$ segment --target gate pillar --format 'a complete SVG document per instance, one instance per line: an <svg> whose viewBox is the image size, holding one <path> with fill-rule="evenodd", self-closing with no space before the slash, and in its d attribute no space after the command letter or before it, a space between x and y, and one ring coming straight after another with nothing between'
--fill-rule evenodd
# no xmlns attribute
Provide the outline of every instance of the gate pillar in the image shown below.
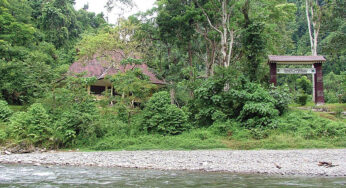
<svg viewBox="0 0 346 188"><path fill-rule="evenodd" d="M315 79L314 77L315 83L315 102L317 105L326 103L325 102L324 99L323 82L322 64L323 63L314 63L314 67L316 70Z"/></svg>
<svg viewBox="0 0 346 188"><path fill-rule="evenodd" d="M274 84L274 86L277 86L277 64L275 63L270 63L270 84Z"/></svg>

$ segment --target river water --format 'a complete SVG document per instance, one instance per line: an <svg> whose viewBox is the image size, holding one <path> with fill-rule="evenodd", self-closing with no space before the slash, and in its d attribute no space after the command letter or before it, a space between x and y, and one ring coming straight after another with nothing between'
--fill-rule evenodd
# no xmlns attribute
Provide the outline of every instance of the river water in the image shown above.
<svg viewBox="0 0 346 188"><path fill-rule="evenodd" d="M48 166L14 165L0 165L0 187L90 187L180 187L269 187L346 187L346 178L318 177L286 176L250 175L246 175L227 173L191 172L183 171L167 171L151 170L131 169L115 168L93 167Z"/></svg>

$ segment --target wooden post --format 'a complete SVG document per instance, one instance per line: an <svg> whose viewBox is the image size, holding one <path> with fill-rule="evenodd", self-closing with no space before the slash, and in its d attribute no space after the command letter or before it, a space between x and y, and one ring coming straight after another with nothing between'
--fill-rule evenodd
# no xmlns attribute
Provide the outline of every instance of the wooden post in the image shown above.
<svg viewBox="0 0 346 188"><path fill-rule="evenodd" d="M270 83L273 84L275 85L273 86L277 86L277 64L275 63L270 63Z"/></svg>
<svg viewBox="0 0 346 188"><path fill-rule="evenodd" d="M316 74L314 78L315 84L315 104L317 105L321 105L325 103L324 99L323 82L322 64L323 63L316 63L315 62L314 67L316 70Z"/></svg>
<svg viewBox="0 0 346 188"><path fill-rule="evenodd" d="M108 86L106 84L105 89L105 95L107 95L108 91Z"/></svg>
<svg viewBox="0 0 346 188"><path fill-rule="evenodd" d="M113 91L114 89L113 85L111 85L111 97L113 97L114 93ZM111 105L113 106L113 98L111 101Z"/></svg>
<svg viewBox="0 0 346 188"><path fill-rule="evenodd" d="M92 94L91 93L91 86L89 85L88 84L87 89L88 95Z"/></svg>

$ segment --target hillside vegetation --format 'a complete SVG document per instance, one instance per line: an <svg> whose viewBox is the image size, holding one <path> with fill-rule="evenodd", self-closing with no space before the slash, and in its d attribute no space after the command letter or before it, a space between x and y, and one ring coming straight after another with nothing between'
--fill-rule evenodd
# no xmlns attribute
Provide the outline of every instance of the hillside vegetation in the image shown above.
<svg viewBox="0 0 346 188"><path fill-rule="evenodd" d="M186 149L216 149L220 148L241 149L333 148L346 147L346 125L344 113L346 100L345 29L345 2L340 0L321 1L271 0L228 0L214 1L156 0L156 6L146 12L119 19L115 25L107 23L104 14L88 13L88 5L78 11L73 8L74 0L0 0L0 145L6 147L63 149L68 148L81 148L87 150ZM87 93L87 86L97 82L97 77L69 76L68 71L70 65L77 60L84 60L111 50L122 50L126 56L120 64L131 64L146 63L159 78L167 84L159 87L151 82L138 68L108 77L118 95L112 96L106 91L101 99ZM311 75L278 75L278 88L269 84L269 67L267 63L267 55L317 55L324 55L327 60L323 65L325 106L316 107L312 101L312 88ZM117 8L114 3L124 3L128 6L132 6L132 1L111 0L107 5L109 9ZM313 34L309 35L308 18L312 25ZM142 59L132 59L134 52Z"/></svg>

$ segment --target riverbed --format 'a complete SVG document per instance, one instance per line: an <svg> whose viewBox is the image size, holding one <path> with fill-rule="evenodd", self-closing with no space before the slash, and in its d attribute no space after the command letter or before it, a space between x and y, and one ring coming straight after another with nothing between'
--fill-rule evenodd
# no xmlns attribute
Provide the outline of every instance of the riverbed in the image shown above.
<svg viewBox="0 0 346 188"><path fill-rule="evenodd" d="M40 166L26 165L2 165L0 168L0 187L91 187L180 187L232 187L327 187L346 187L346 177L315 177L293 176L241 174L228 173L222 172L202 172L180 171L172 171L150 170L110 167L85 167L63 166L56 166L44 165Z"/></svg>
<svg viewBox="0 0 346 188"><path fill-rule="evenodd" d="M250 151L230 150L205 150L183 151L113 151L91 152L54 152L38 153L22 154L0 155L0 164L28 164L43 165L78 166L113 167L166 170L200 171L211 172L225 172L247 174L266 174L287 176L291 175L312 176L346 177L346 149L311 149L309 150L254 150ZM320 165L320 162L325 162L332 165Z"/></svg>

